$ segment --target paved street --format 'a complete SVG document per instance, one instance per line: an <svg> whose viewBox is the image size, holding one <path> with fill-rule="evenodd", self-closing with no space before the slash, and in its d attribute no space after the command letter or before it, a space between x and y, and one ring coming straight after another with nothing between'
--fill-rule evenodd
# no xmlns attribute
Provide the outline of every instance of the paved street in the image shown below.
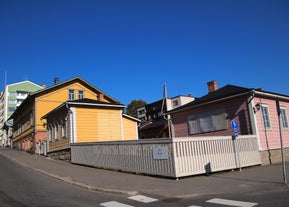
<svg viewBox="0 0 289 207"><path fill-rule="evenodd" d="M73 165L65 162L53 160L35 155L31 155L24 152L4 149L0 149L0 200L1 206L93 206L116 207L174 206L191 207L204 207L237 206L241 207L260 206L269 206L280 207L289 205L289 188L282 181L282 170L280 165L263 166L259 166L243 169L242 171L215 173L208 176L199 176L184 178L179 181L165 178L158 178L154 177L102 170L83 166Z"/></svg>

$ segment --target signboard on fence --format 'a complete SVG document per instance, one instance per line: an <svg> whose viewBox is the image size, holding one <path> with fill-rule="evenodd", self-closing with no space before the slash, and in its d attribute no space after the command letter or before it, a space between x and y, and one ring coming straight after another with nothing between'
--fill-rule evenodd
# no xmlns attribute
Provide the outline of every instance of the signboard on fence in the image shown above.
<svg viewBox="0 0 289 207"><path fill-rule="evenodd" d="M168 146L153 146L153 159L155 160L164 159L168 159Z"/></svg>

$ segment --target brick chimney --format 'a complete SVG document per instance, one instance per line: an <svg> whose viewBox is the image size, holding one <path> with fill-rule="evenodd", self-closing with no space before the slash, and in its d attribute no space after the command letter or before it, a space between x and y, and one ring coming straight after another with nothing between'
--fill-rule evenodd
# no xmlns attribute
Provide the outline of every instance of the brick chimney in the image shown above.
<svg viewBox="0 0 289 207"><path fill-rule="evenodd" d="M208 93L210 93L216 91L218 89L217 82L218 81L215 80L211 81L207 83L208 87Z"/></svg>
<svg viewBox="0 0 289 207"><path fill-rule="evenodd" d="M101 94L101 93L97 95L98 102L99 101L103 101L104 99L104 94Z"/></svg>

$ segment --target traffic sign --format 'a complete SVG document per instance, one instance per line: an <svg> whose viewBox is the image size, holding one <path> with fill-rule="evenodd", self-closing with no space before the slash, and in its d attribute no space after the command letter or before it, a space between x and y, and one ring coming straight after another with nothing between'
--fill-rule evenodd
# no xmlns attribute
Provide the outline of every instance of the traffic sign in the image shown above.
<svg viewBox="0 0 289 207"><path fill-rule="evenodd" d="M232 129L234 130L238 130L238 123L234 118L231 122Z"/></svg>
<svg viewBox="0 0 289 207"><path fill-rule="evenodd" d="M238 123L234 118L231 122L231 126L234 132L234 136L237 137L238 137L238 132L239 126L238 128Z"/></svg>

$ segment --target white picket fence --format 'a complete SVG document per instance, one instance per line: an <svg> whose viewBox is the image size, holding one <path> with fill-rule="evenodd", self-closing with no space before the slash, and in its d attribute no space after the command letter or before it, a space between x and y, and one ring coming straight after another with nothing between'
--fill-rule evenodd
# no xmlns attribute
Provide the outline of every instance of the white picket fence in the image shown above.
<svg viewBox="0 0 289 207"><path fill-rule="evenodd" d="M77 143L71 144L71 162L77 164L92 166L96 167L126 171L131 172L165 176L177 178L187 176L207 173L232 169L262 164L261 163L257 139L256 135L249 135L245 136L240 136L234 141L231 136L213 137L193 137L166 139L151 139L131 141L106 142L94 143Z"/></svg>

